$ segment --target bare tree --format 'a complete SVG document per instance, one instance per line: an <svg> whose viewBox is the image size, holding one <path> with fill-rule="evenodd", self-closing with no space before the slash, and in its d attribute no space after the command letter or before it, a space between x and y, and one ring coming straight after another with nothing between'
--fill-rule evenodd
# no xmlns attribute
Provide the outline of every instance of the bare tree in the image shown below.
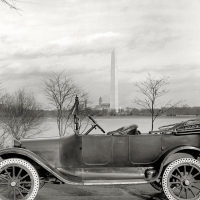
<svg viewBox="0 0 200 200"><path fill-rule="evenodd" d="M73 127L73 119L71 114L70 109L73 105L76 94L78 94L79 98L79 101L82 102L86 99L87 99L87 94L82 90L75 85L73 81L64 74L64 72L60 72L62 73L52 73L47 77L43 79L43 84L44 88L43 89L45 94L47 98L57 111L57 124L60 137L61 136L65 135L67 132L67 128L69 127ZM82 116L82 120L85 117L84 112L80 112L83 114L78 117ZM78 125L81 126L81 123Z"/></svg>
<svg viewBox="0 0 200 200"><path fill-rule="evenodd" d="M16 2L18 1L14 0L0 0L5 4L9 6L9 7L13 9L18 10L17 6L16 8Z"/></svg>
<svg viewBox="0 0 200 200"><path fill-rule="evenodd" d="M19 139L32 136L41 132L43 130L39 129L39 127L43 122L43 112L40 108L39 104L36 101L32 94L25 92L25 90L20 90L12 94L7 94L2 98L1 105L0 121L2 129L3 129L3 135L0 137L5 137L9 135L10 135L14 138Z"/></svg>
<svg viewBox="0 0 200 200"><path fill-rule="evenodd" d="M141 99L137 97L133 100L134 103L144 108L150 113L151 117L151 130L153 130L154 126L154 122L158 116L159 116L170 109L175 107L183 101L181 100L173 104L171 100L164 104L165 105L160 105L163 103L158 100L165 95L170 91L166 89L165 86L169 84L168 81L168 77L157 78L153 77L149 74L148 75L145 81L143 81L136 83L135 84L138 90L137 91L145 96L144 99Z"/></svg>

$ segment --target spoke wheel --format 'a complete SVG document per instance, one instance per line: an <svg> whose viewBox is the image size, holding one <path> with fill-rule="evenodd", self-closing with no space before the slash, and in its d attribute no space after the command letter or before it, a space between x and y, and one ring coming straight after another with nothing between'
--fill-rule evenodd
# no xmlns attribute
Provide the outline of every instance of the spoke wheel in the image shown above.
<svg viewBox="0 0 200 200"><path fill-rule="evenodd" d="M153 188L161 192L163 192L162 183L161 177L155 181L151 183L150 183Z"/></svg>
<svg viewBox="0 0 200 200"><path fill-rule="evenodd" d="M182 158L172 162L166 169L164 172L162 180L162 184L163 190L165 194L169 200L199 200L200 198L200 162L197 160L190 158Z"/></svg>
<svg viewBox="0 0 200 200"><path fill-rule="evenodd" d="M39 177L37 172L33 166L28 162L24 160L20 159L6 159L8 160L3 160L0 164L0 191L1 195L8 199L13 200L19 200L17 199L24 200L33 200L37 194L39 187Z"/></svg>

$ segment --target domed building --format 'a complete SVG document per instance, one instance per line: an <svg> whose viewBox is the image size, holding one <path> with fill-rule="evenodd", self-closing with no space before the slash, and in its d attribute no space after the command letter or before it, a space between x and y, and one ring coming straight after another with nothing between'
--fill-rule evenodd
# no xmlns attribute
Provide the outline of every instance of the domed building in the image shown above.
<svg viewBox="0 0 200 200"><path fill-rule="evenodd" d="M104 110L105 109L110 110L110 103L103 103L103 100L101 96L99 99L99 105L95 106L95 109L98 110Z"/></svg>

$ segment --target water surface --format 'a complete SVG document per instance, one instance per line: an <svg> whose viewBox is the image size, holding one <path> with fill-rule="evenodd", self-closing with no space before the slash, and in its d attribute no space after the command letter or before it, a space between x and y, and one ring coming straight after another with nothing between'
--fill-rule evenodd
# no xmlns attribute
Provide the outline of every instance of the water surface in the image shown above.
<svg viewBox="0 0 200 200"><path fill-rule="evenodd" d="M138 130L140 130L142 134L143 133L148 133L151 129L151 117L147 116L132 116L128 117L110 117L104 118L102 117L94 118L105 131L108 132L114 130L115 130L123 126L131 125L132 124L137 124L138 126ZM157 118L154 124L154 130L156 130L161 126L165 125L172 124L188 120L198 118L195 116L173 116L175 117L167 116L162 116L158 118ZM49 137L58 136L58 130L55 118L47 118L44 124L47 129L47 130L40 134L35 137ZM99 130L97 129L92 132L98 134L103 133ZM87 128L89 129L91 127L90 122ZM71 128L70 130L69 128L69 132L72 132Z"/></svg>

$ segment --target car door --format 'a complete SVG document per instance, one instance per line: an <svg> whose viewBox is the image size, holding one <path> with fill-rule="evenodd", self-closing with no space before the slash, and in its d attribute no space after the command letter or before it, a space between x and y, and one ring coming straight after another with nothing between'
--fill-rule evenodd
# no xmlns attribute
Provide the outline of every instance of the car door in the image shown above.
<svg viewBox="0 0 200 200"><path fill-rule="evenodd" d="M145 135L133 135L129 136L129 159L132 164L148 164L152 163L158 159L162 152L162 148L161 150L162 144L162 135L154 134L149 134Z"/></svg>
<svg viewBox="0 0 200 200"><path fill-rule="evenodd" d="M114 167L125 167L130 165L129 156L129 136L127 135L113 135L112 138L112 145L113 151L112 149L113 158L113 162L112 160L113 166Z"/></svg>
<svg viewBox="0 0 200 200"><path fill-rule="evenodd" d="M103 135L84 135L86 136L82 136L82 157L84 164L89 165L109 165L110 162L111 164L112 158L112 138L111 136Z"/></svg>

